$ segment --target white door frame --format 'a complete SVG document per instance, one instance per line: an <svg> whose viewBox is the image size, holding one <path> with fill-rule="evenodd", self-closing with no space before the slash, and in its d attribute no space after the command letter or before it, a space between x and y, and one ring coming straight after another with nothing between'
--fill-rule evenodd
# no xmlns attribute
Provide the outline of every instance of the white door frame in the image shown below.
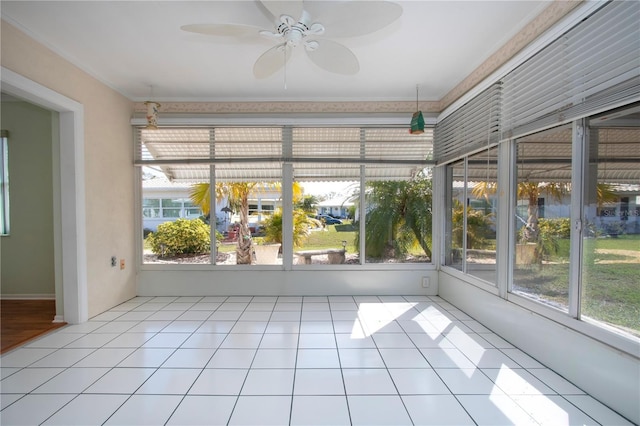
<svg viewBox="0 0 640 426"><path fill-rule="evenodd" d="M12 71L2 67L0 77L2 92L59 113L59 155L53 155L54 161L59 158L59 164L54 164L54 170L59 169L59 186L54 184L54 203L60 206L60 218L54 221L54 243L55 257L56 277L61 277L62 285L56 284L56 307L62 306L63 312L56 312L56 320L64 321L71 324L78 324L88 320L87 280L85 190L84 161L84 109L83 105Z"/></svg>

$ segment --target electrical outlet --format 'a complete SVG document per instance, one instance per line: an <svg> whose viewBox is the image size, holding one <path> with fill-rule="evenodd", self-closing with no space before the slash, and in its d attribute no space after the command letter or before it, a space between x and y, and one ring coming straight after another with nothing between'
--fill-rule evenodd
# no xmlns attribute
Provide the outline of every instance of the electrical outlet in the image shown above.
<svg viewBox="0 0 640 426"><path fill-rule="evenodd" d="M430 287L430 278L428 277L423 277L422 280L422 286L423 288L427 288Z"/></svg>
<svg viewBox="0 0 640 426"><path fill-rule="evenodd" d="M125 259L120 259L120 269L123 270L125 269Z"/></svg>
<svg viewBox="0 0 640 426"><path fill-rule="evenodd" d="M116 262L117 262L116 256L112 256L111 259L111 266L114 267L116 266Z"/></svg>

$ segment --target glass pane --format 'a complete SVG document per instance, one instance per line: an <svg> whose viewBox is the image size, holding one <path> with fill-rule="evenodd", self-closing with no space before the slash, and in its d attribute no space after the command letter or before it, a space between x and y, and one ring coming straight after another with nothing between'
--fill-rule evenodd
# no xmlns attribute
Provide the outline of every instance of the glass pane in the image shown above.
<svg viewBox="0 0 640 426"><path fill-rule="evenodd" d="M517 139L517 198L515 224L515 256L512 291L564 311L568 311L569 269L570 207L571 202L570 191L572 159L572 132L570 126L564 126Z"/></svg>
<svg viewBox="0 0 640 426"><path fill-rule="evenodd" d="M216 184L216 193L218 198L216 202L216 226L222 237L219 246L217 264L247 265L254 264L282 264L282 193L280 180L248 181L219 178ZM225 172L220 172L220 178Z"/></svg>
<svg viewBox="0 0 640 426"><path fill-rule="evenodd" d="M163 208L162 213L163 217L166 218L179 218L181 209L179 208Z"/></svg>
<svg viewBox="0 0 640 426"><path fill-rule="evenodd" d="M365 243L366 263L431 262L432 251L432 182L430 169L425 169L412 179L404 180L366 180L366 200Z"/></svg>
<svg viewBox="0 0 640 426"><path fill-rule="evenodd" d="M640 156L640 114L621 112L591 119L589 132L590 154L585 197L584 220L586 225L583 243L583 276L581 312L583 319L593 319L640 337L640 166L637 161Z"/></svg>
<svg viewBox="0 0 640 426"><path fill-rule="evenodd" d="M182 207L182 203L180 199L162 199L162 207L164 208L171 207L175 207L179 208Z"/></svg>
<svg viewBox="0 0 640 426"><path fill-rule="evenodd" d="M320 179L298 181L294 182L294 206L293 223L294 246L293 263L297 265L314 264L360 264L359 249L357 241L357 234L359 225L357 221L357 210L359 181L327 181ZM296 194L295 188L301 190ZM332 168L333 164L327 167Z"/></svg>
<svg viewBox="0 0 640 426"><path fill-rule="evenodd" d="M211 232L207 217L201 218L200 207L191 208L194 214L181 219L183 200L190 200L190 195L195 183L169 179L162 171L143 168L142 177L143 255L143 264L211 264ZM199 171L208 187L208 166Z"/></svg>
<svg viewBox="0 0 640 426"><path fill-rule="evenodd" d="M496 226L495 222L497 211L497 147L476 154L468 158L467 172L468 190L467 199L465 239L467 245L466 250L466 272L493 284L497 284L496 257Z"/></svg>
<svg viewBox="0 0 640 426"><path fill-rule="evenodd" d="M142 210L144 219L145 218L156 218L160 217L160 210L159 208L155 209L151 208L143 208Z"/></svg>
<svg viewBox="0 0 640 426"><path fill-rule="evenodd" d="M143 208L148 208L146 207L153 208L158 208L160 205L160 200L158 199L154 199L144 198L142 204Z"/></svg>
<svg viewBox="0 0 640 426"><path fill-rule="evenodd" d="M202 216L202 212L200 208L194 208L196 207L192 208L185 209L185 217L191 219L200 218L198 217Z"/></svg>
<svg viewBox="0 0 640 426"><path fill-rule="evenodd" d="M445 261L447 265L462 271L463 263L463 258L464 214L463 203L466 198L465 189L465 183L464 162L460 161L447 167L448 185L448 203L446 228L447 230L445 240L447 249L446 250L447 255Z"/></svg>

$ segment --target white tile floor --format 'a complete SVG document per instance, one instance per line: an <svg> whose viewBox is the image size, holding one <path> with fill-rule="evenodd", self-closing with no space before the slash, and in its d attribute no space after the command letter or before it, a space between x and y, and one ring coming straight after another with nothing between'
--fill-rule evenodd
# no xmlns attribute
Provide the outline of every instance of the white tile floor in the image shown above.
<svg viewBox="0 0 640 426"><path fill-rule="evenodd" d="M613 425L631 424L584 392L440 298L423 296L405 297L396 296L362 297L137 297L80 325L68 326L2 356L0 361L2 369L0 425L143 425L320 425L486 424Z"/></svg>

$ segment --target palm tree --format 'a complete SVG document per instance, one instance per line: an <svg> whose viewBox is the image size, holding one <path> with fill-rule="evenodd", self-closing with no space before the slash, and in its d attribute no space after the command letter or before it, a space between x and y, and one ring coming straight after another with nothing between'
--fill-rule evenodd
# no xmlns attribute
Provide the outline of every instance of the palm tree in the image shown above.
<svg viewBox="0 0 640 426"><path fill-rule="evenodd" d="M319 202L318 196L312 195L306 195L298 202L297 202L295 206L300 209L307 213L313 213L316 211L316 207Z"/></svg>
<svg viewBox="0 0 640 426"><path fill-rule="evenodd" d="M559 200L566 191L568 184L564 184L556 182L537 182L523 181L518 184L517 189L517 199L525 199L528 201L527 210L527 221L522 236L524 242L537 242L539 239L539 224L538 222L539 216L538 200L542 194L547 194L558 200Z"/></svg>
<svg viewBox="0 0 640 426"><path fill-rule="evenodd" d="M236 253L236 264L251 264L252 260L252 248L251 233L249 227L248 213L249 209L248 197L251 192L256 186L258 182L234 182L230 183L217 183L215 189L217 202L227 197L230 209L238 212L240 216ZM190 193L190 197L193 203L200 206L205 215L210 213L210 183L199 183L193 185Z"/></svg>
<svg viewBox="0 0 640 426"><path fill-rule="evenodd" d="M366 225L365 248L368 255L375 257L400 257L406 255L413 246L419 245L430 259L432 254L430 247L432 224L432 215L431 211L432 191L431 180L420 174L415 179L407 181L381 181L369 182L366 196L368 205L372 207L366 216Z"/></svg>
<svg viewBox="0 0 640 426"><path fill-rule="evenodd" d="M546 194L550 195L559 200L567 190L568 184L553 182L536 182L524 181L517 184L517 199L525 199L528 201L527 210L527 219L522 236L524 242L533 242L538 241L539 231L539 226L538 222L539 218L538 200L542 194ZM475 184L471 192L477 198L483 198L488 199L489 195L494 195L497 191L497 186L495 182L488 182L482 181Z"/></svg>
<svg viewBox="0 0 640 426"><path fill-rule="evenodd" d="M216 199L219 202L226 198L231 209L238 212L240 217L238 235L238 240L236 250L236 264L252 264L252 245L251 232L249 226L249 195L253 192L261 192L280 188L280 184L272 182L218 182L215 187ZM190 193L190 197L193 203L201 207L204 215L210 214L210 185L208 182L193 184ZM298 183L294 182L293 189L294 201L301 199L302 189Z"/></svg>
<svg viewBox="0 0 640 426"><path fill-rule="evenodd" d="M486 240L487 234L494 216L492 213L486 214L480 210L476 210L469 206L466 207L466 213L467 217L466 228L464 225L464 208L462 203L458 200L454 200L452 211L452 242L456 243L459 248L462 248L463 236L466 235L466 249L477 249L482 248Z"/></svg>
<svg viewBox="0 0 640 426"><path fill-rule="evenodd" d="M294 248L302 246L306 240L310 233L310 230L313 219L309 218L307 214L304 210L298 208L293 210L293 244ZM265 231L264 240L267 243L278 243L282 244L282 209L279 209L268 217L263 223Z"/></svg>

